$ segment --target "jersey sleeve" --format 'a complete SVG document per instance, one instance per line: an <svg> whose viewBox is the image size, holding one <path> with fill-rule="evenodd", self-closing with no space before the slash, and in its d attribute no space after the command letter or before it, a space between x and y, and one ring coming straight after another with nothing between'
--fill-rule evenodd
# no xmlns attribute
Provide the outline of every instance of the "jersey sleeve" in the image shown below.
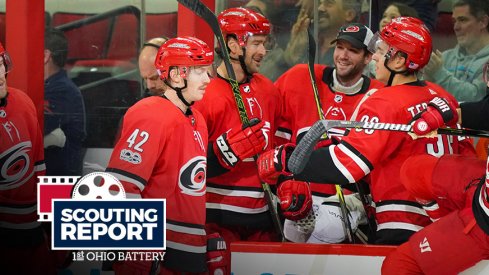
<svg viewBox="0 0 489 275"><path fill-rule="evenodd" d="M344 184L353 183L368 175L381 160L387 158L398 149L400 143L406 138L411 138L403 132L357 129L359 130L351 130L348 136L344 137L338 145L332 145L313 151L304 171L296 177L301 180L338 184ZM379 122L395 122L400 123L398 114L387 107L392 104L380 98L371 97L361 106L358 117L360 121Z"/></svg>
<svg viewBox="0 0 489 275"><path fill-rule="evenodd" d="M147 110L143 110L139 109L130 109L124 118L121 136L114 148L106 171L117 177L123 185L128 198L140 198L143 191L151 175L159 156L166 145L167 134L172 132L171 126L163 125L162 120L156 119L155 114Z"/></svg>

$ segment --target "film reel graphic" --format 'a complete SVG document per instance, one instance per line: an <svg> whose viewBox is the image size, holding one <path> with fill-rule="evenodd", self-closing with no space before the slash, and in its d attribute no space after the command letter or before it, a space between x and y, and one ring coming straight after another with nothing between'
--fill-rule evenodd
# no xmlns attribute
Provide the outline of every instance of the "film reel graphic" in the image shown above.
<svg viewBox="0 0 489 275"><path fill-rule="evenodd" d="M118 179L110 174L101 172L94 172L87 175L80 179L73 189L72 196L73 199L82 200L93 200L97 199L110 200L116 200L125 199L126 197L125 191L122 185Z"/></svg>

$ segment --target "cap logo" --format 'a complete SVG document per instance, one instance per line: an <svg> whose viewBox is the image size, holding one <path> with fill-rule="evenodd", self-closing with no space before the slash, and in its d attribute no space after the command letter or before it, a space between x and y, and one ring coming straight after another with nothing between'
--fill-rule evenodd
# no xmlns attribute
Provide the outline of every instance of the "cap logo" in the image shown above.
<svg viewBox="0 0 489 275"><path fill-rule="evenodd" d="M187 45L182 43L173 43L169 45L168 44L168 48L177 48L187 49L191 48Z"/></svg>
<svg viewBox="0 0 489 275"><path fill-rule="evenodd" d="M357 26L349 26L342 31L344 32L359 32L360 30L361 29Z"/></svg>

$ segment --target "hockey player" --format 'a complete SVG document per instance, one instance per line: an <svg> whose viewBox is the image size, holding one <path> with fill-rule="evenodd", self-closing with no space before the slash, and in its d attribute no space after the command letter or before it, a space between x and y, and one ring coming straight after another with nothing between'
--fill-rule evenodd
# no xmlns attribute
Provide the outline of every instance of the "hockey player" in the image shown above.
<svg viewBox="0 0 489 275"><path fill-rule="evenodd" d="M489 257L489 220L488 216L489 210L488 194L489 182L489 158L486 167L483 162L472 158L452 157L446 157L439 160L424 155L410 158L403 164L401 178L403 182L417 199L435 211L427 211L430 216L440 220L417 233L406 243L402 245L386 258L382 267L382 274L457 274L480 261ZM445 101L444 108L437 108L444 99L437 99L438 104L427 108L414 123L413 129L417 135L425 135L444 125L446 120L451 119L457 120L462 126L467 128L489 130L488 120L489 114L489 95L478 102L461 103L459 109ZM464 257L455 257L455 251L464 251ZM483 176L478 185L473 179ZM414 172L424 172L414 177ZM489 83L485 78L489 93ZM484 178L484 166L487 172Z"/></svg>
<svg viewBox="0 0 489 275"><path fill-rule="evenodd" d="M38 122L36 109L31 99L23 91L7 86L6 77L12 67L11 58L0 43L0 126L0 193L0 265L2 274L38 274L41 269L44 274L55 274L56 272L49 250L50 246L41 225L37 220L37 177L45 174L43 139L42 131Z"/></svg>
<svg viewBox="0 0 489 275"><path fill-rule="evenodd" d="M334 54L334 67L322 65L315 65L315 79L317 84L323 114L325 119L340 120L350 120L357 104L370 90L381 88L384 84L374 79L369 78L362 74L363 70L371 60L372 54L368 49L368 44L373 35L372 31L367 27L358 23L351 23L341 27L336 38L331 43L336 43ZM283 97L283 111L282 120L277 131L277 135L293 143L297 144L310 127L320 118L316 107L312 84L304 80L309 78L309 71L306 64L299 64L290 69L275 82ZM311 183L310 185L314 202L321 208L329 208L323 213L340 213L336 204L321 204L324 199L336 193L334 185L330 185ZM292 241L290 222L286 221L285 226L286 237ZM336 128L334 134L339 135L344 134L344 130ZM334 238L335 242L344 240L344 236ZM320 239L334 241L322 235ZM335 231L330 229L323 231L328 232ZM342 227L336 232L343 232ZM341 226L341 221L335 223ZM314 240L319 239L314 236Z"/></svg>
<svg viewBox="0 0 489 275"><path fill-rule="evenodd" d="M437 158L430 155L419 155L408 158L402 166L401 171L401 181L407 189L424 207L430 218L437 221L416 233L405 243L400 246L384 260L381 273L385 275L396 274L428 274L458 274L481 260L489 258L489 232L487 224L487 194L483 191L489 185L489 175L484 177L485 162L476 158L457 155L447 155ZM459 251L463 251L463 257L460 257Z"/></svg>
<svg viewBox="0 0 489 275"><path fill-rule="evenodd" d="M400 132L376 130L352 130L339 144L317 149L313 152L302 173L294 175L295 179L326 183L351 184L370 174L370 187L373 200L376 205L377 230L375 244L399 244L404 242L413 234L431 222L423 209L399 182L399 167L409 155L427 153L438 156L448 153L462 153L475 154L472 144L463 138L451 138L441 135L433 139L421 139L413 140L410 136ZM419 80L415 74L428 63L432 47L431 36L421 21L413 18L400 17L395 19L374 36L370 44L376 46L373 58L376 62L376 78L387 85L370 96L360 107L357 117L359 121L394 123L408 123L418 113L437 95L455 101L445 90L433 84ZM291 175L287 168L288 157L295 146L287 144L261 155L259 161L259 171L262 178L272 183L281 174ZM456 128L455 120L449 124Z"/></svg>
<svg viewBox="0 0 489 275"><path fill-rule="evenodd" d="M275 121L279 118L281 98L272 82L258 73L261 62L266 53L265 45L270 31L269 21L259 13L243 8L230 8L219 14L218 18L221 29L226 39L227 48L220 51L228 50L248 118L254 123L244 128L239 116L231 85L227 80L228 76L224 63L220 64L217 69L217 75L208 86L203 100L195 104L195 108L203 114L209 131L207 199L207 227L211 232L215 231L220 232L229 247L230 242L239 240L262 241L278 240L273 228L271 218L257 172L257 168L253 156L273 147L273 134L276 128Z"/></svg>
<svg viewBox="0 0 489 275"><path fill-rule="evenodd" d="M202 41L192 37L179 37L167 41L160 48L156 57L155 65L161 78L167 85L163 95L144 98L128 109L124 117L121 137L115 147L106 171L120 179L129 198L166 198L167 213L166 226L166 242L167 248L161 268L161 274L201 273L206 272L205 200L207 129L201 113L189 107L193 102L201 100L210 81L207 72L213 61L213 51ZM148 261L127 261L115 263L113 267L116 274L149 274L152 263Z"/></svg>

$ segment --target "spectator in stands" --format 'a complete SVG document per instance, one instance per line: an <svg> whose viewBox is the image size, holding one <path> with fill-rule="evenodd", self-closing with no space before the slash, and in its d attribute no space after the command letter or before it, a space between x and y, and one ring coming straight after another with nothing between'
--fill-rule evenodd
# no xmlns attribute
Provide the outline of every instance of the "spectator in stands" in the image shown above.
<svg viewBox="0 0 489 275"><path fill-rule="evenodd" d="M158 50L162 44L166 42L169 39L166 37L158 37L150 39L144 43L139 55L138 62L139 69L141 77L143 80L143 85L145 85L145 96L152 95L162 95L164 90L165 85L159 76L155 67L154 63Z"/></svg>
<svg viewBox="0 0 489 275"><path fill-rule="evenodd" d="M412 8L416 11L419 17L425 24L431 32L434 30L438 16L438 3L442 0L403 0L401 3ZM378 10L379 12L387 9L390 5L394 3L392 0L382 0L378 1L373 1L372 4L378 4ZM380 21L375 12L372 15L372 21L375 22ZM376 31L373 27L372 31Z"/></svg>
<svg viewBox="0 0 489 275"><path fill-rule="evenodd" d="M45 90L44 115L45 120L44 125L44 139L46 170L46 175L53 176L80 175L82 174L84 150L82 146L82 143L86 136L85 123L85 110L82 95L77 86L68 78L66 70L63 69L67 59L68 47L68 42L62 31L56 29L48 28L45 32L44 71L44 86Z"/></svg>
<svg viewBox="0 0 489 275"><path fill-rule="evenodd" d="M392 19L402 16L405 17L413 17L418 18L418 14L415 9L403 3L395 2L393 2L389 4L389 5L384 11L382 17L382 18L379 23L379 30L380 30L386 25L392 21Z"/></svg>
<svg viewBox="0 0 489 275"><path fill-rule="evenodd" d="M307 29L310 24L313 12L313 0L303 0L301 3L301 9L296 22L292 28L290 40L285 49L277 48L265 57L262 63L260 71L269 78L274 81L287 70L297 63L307 63L307 46L308 42L307 33ZM339 0L335 1L327 0L321 0L318 10L319 23L319 49L316 51L319 56L319 64L334 65L333 59L334 47L331 43L335 38L340 27L345 24L358 21L361 9L361 0Z"/></svg>
<svg viewBox="0 0 489 275"><path fill-rule="evenodd" d="M489 58L489 1L485 0L456 0L453 5L454 30L458 43L455 48L444 51L443 53L438 50L432 53L430 62L424 69L425 78L440 85L454 95L458 101L476 101L481 99L485 96L486 85L482 80L482 68L484 64Z"/></svg>
<svg viewBox="0 0 489 275"><path fill-rule="evenodd" d="M301 8L301 2L307 1L312 2L309 0L285 0L281 1L265 0L250 0L244 7L248 9L251 9L261 13L270 21L273 27L273 36L278 46L285 48L290 38L290 31L296 20Z"/></svg>
<svg viewBox="0 0 489 275"><path fill-rule="evenodd" d="M415 9L402 3L397 2L393 2L384 10L382 18L379 23L379 31L386 25L392 21L392 19L402 16L405 17L412 17L419 18L417 13ZM375 62L373 59L364 70L364 74L371 78L375 78Z"/></svg>

